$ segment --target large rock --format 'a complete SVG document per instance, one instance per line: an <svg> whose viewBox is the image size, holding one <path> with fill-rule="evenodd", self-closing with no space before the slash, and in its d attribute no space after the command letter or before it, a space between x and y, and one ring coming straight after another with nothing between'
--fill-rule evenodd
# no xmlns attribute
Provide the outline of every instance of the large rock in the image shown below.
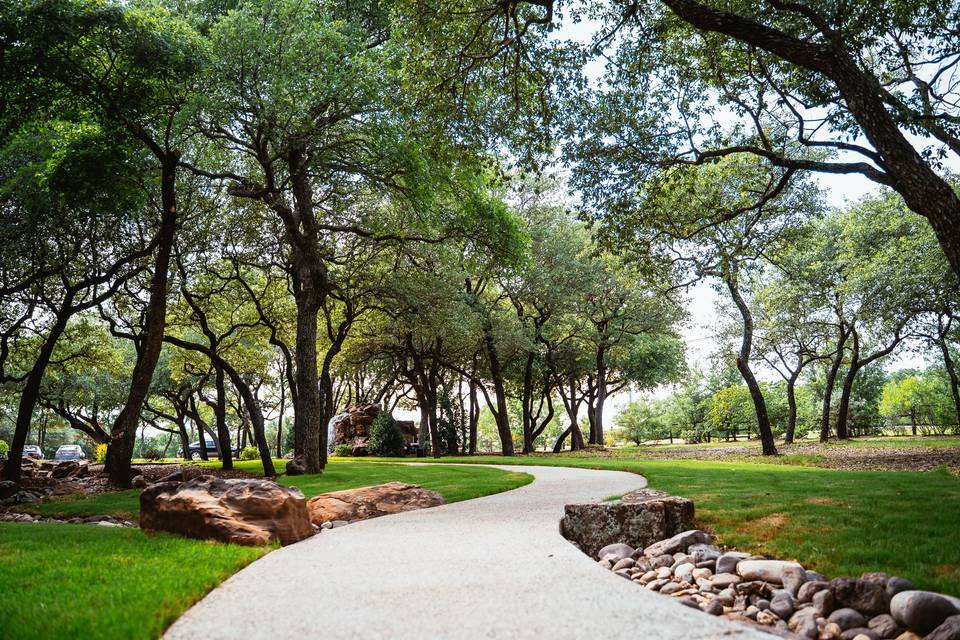
<svg viewBox="0 0 960 640"><path fill-rule="evenodd" d="M903 591L894 595L890 602L890 613L899 624L919 634L928 634L944 622L947 618L960 613L957 606L945 596L931 592L914 590Z"/></svg>
<svg viewBox="0 0 960 640"><path fill-rule="evenodd" d="M381 411L380 405L374 404L362 404L349 407L333 419L333 438L330 444L331 447L340 444L349 444L354 455L366 455L366 444L371 426ZM398 421L395 422L402 435L404 442L409 443L416 441L418 437L416 426L412 421Z"/></svg>
<svg viewBox="0 0 960 640"><path fill-rule="evenodd" d="M742 560L744 560L750 557L750 555L746 553L733 551L729 551L720 556L717 560L715 569L716 573L736 573L737 564Z"/></svg>
<svg viewBox="0 0 960 640"><path fill-rule="evenodd" d="M310 537L314 532L304 496L298 489L283 487L272 481L253 479L223 479L211 476L201 476L185 482L164 482L155 484L142 491L140 498L140 527L146 531L165 531L189 537L247 545L261 545L276 540L285 545Z"/></svg>
<svg viewBox="0 0 960 640"><path fill-rule="evenodd" d="M785 569L789 567L794 570L798 568L802 569L798 563L778 560L743 560L737 564L737 573L746 580L759 580L772 583L783 584L783 573Z"/></svg>
<svg viewBox="0 0 960 640"><path fill-rule="evenodd" d="M362 520L396 513L441 505L447 501L439 494L416 485L397 482L391 482L385 484L321 494L310 499L307 504L311 520L319 526L324 522L341 520L348 521Z"/></svg>
<svg viewBox="0 0 960 640"><path fill-rule="evenodd" d="M948 618L929 634L923 640L960 640L960 615L955 615Z"/></svg>
<svg viewBox="0 0 960 640"><path fill-rule="evenodd" d="M644 550L644 554L650 557L655 557L659 555L681 552L685 551L688 546L695 544L709 544L710 540L709 534L699 530L686 530L647 546Z"/></svg>
<svg viewBox="0 0 960 640"><path fill-rule="evenodd" d="M62 461L55 464L51 470L51 477L58 479L66 479L78 477L83 477L89 474L89 468L87 462L71 461Z"/></svg>
<svg viewBox="0 0 960 640"><path fill-rule="evenodd" d="M693 503L685 498L669 496L660 492L647 491L643 496L634 493L620 501L610 501L595 503L567 504L560 525L560 533L590 556L595 556L600 549L609 544L622 543L641 549L657 541L670 537L691 527L694 513Z"/></svg>
<svg viewBox="0 0 960 640"><path fill-rule="evenodd" d="M840 607L848 607L869 615L878 615L888 611L890 599L885 589L886 580L844 578L834 578L830 583L830 588L833 593L834 599Z"/></svg>
<svg viewBox="0 0 960 640"><path fill-rule="evenodd" d="M601 559L609 555L614 555L620 559L631 558L635 552L635 549L629 545L621 543L614 543L605 546L597 554L598 559Z"/></svg>
<svg viewBox="0 0 960 640"><path fill-rule="evenodd" d="M851 608L841 608L832 612L828 618L829 622L836 624L844 631L850 629L864 627L867 622L863 614Z"/></svg>

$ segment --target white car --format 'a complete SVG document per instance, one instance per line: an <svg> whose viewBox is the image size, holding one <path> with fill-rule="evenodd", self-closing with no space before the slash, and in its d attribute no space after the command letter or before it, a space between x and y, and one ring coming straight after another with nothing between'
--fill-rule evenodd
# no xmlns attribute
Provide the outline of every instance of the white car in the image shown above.
<svg viewBox="0 0 960 640"><path fill-rule="evenodd" d="M80 446L74 444L72 445L63 445L59 447L55 454L54 460L81 460L85 458L85 454Z"/></svg>

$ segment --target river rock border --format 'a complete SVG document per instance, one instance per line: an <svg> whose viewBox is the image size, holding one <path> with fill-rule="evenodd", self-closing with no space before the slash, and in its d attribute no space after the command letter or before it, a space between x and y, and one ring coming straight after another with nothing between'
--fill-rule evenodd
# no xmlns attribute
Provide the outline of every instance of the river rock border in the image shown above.
<svg viewBox="0 0 960 640"><path fill-rule="evenodd" d="M646 490L618 501L566 506L561 532L602 566L637 585L713 615L753 625L782 637L818 640L960 640L960 598L916 589L909 580L879 572L865 573L858 578L840 577L831 580L794 562L718 548L709 533L689 527L681 531L669 531L651 540L650 535L692 521L693 507L689 500ZM683 516L671 520L670 512Z"/></svg>

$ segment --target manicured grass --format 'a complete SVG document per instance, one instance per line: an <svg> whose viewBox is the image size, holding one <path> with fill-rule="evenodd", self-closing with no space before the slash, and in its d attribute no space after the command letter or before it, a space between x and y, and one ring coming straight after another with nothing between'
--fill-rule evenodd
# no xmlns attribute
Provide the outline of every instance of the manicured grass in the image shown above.
<svg viewBox="0 0 960 640"><path fill-rule="evenodd" d="M821 446L833 448L868 448L891 449L909 447L924 447L939 448L960 446L960 435L928 436L900 436L887 435L853 438L846 440L831 440ZM647 450L693 449L741 447L760 447L760 441L756 439L748 440L741 439L734 441L715 440L708 443L687 444L678 440L673 443L664 441L654 444L645 444L638 447L632 443L609 451L626 453ZM800 438L794 443L798 445L821 445L817 437Z"/></svg>
<svg viewBox="0 0 960 640"><path fill-rule="evenodd" d="M146 536L139 530L50 523L0 523L0 639L27 638L155 638L188 607L224 579L270 549L208 543L165 534ZM412 482L441 493L450 503L519 487L532 481L532 475L484 467L423 466L333 461L323 474L280 478L282 484L299 487L308 497L323 492L395 481ZM135 518L139 511L139 490L44 502L29 509L33 512L61 517L106 514ZM238 462L236 467L255 473L262 471L258 462Z"/></svg>
<svg viewBox="0 0 960 640"><path fill-rule="evenodd" d="M960 479L943 470L925 473L845 471L783 465L672 460L631 460L562 455L448 458L441 461L502 464L571 466L629 471L645 475L651 487L694 499L698 523L715 533L723 545L798 561L831 577L879 570L911 579L919 587L960 595Z"/></svg>
<svg viewBox="0 0 960 640"><path fill-rule="evenodd" d="M50 523L0 523L0 638L11 640L22 638L49 638L122 639L155 638L191 605L224 579L270 549L208 543L165 534L146 536L139 530Z"/></svg>
<svg viewBox="0 0 960 640"><path fill-rule="evenodd" d="M438 492L449 502L454 502L489 495L521 486L532 481L531 475L482 467L459 467L391 464L369 465L352 460L348 461L332 460L321 475L283 476L278 480L281 484L300 488L307 498L321 493L397 481L413 483ZM25 507L23 511L48 516L64 518L104 514L136 520L139 513L139 489L88 496L72 496ZM256 474L263 473L260 461L237 461L234 468ZM282 469L284 461L276 460L277 469ZM217 462L201 463L206 466L217 466Z"/></svg>

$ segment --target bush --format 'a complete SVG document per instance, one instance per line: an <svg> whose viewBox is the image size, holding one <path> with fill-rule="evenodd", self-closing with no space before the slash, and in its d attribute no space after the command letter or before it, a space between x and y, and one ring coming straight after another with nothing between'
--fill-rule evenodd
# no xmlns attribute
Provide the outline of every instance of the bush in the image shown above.
<svg viewBox="0 0 960 640"><path fill-rule="evenodd" d="M382 410L377 416L370 428L370 434L367 444L367 448L371 455L386 457L397 457L402 455L404 442L400 431L391 413Z"/></svg>
<svg viewBox="0 0 960 640"><path fill-rule="evenodd" d="M348 444L342 443L334 446L334 455L338 457L349 457L352 453L352 447Z"/></svg>
<svg viewBox="0 0 960 640"><path fill-rule="evenodd" d="M252 446L247 446L240 451L239 456L239 460L243 461L254 460L259 459L259 451L256 447Z"/></svg>
<svg viewBox="0 0 960 640"><path fill-rule="evenodd" d="M9 451L9 445L5 440L0 440L0 459L5 459Z"/></svg>
<svg viewBox="0 0 960 640"><path fill-rule="evenodd" d="M95 464L105 464L107 456L108 445L104 443L105 444L97 444L95 451Z"/></svg>

